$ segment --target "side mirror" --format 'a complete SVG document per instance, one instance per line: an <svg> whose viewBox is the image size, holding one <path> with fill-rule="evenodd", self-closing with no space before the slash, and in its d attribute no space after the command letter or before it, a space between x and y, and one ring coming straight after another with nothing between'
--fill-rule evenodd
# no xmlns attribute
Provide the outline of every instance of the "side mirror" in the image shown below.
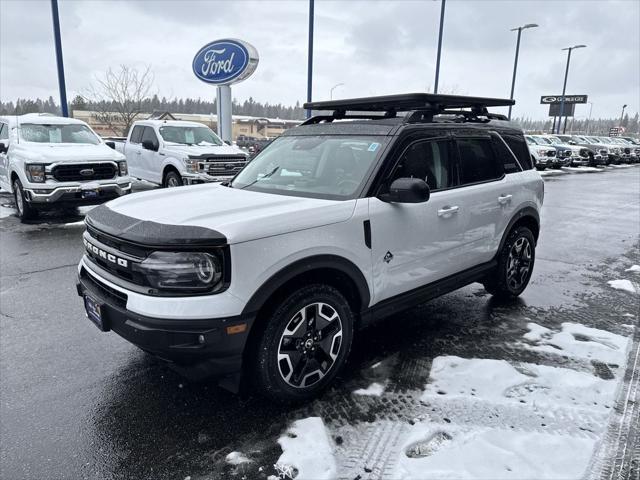
<svg viewBox="0 0 640 480"><path fill-rule="evenodd" d="M115 144L115 142L111 141L105 141L105 144L109 147L115 150L116 149Z"/></svg>
<svg viewBox="0 0 640 480"><path fill-rule="evenodd" d="M156 151L158 150L158 147L150 140L144 140L142 143L142 148L147 150Z"/></svg>
<svg viewBox="0 0 640 480"><path fill-rule="evenodd" d="M399 178L392 183L389 189L389 193L381 195L380 199L385 202L402 203L422 203L428 201L430 197L430 190L427 184L424 180L417 178Z"/></svg>
<svg viewBox="0 0 640 480"><path fill-rule="evenodd" d="M2 142L0 142L0 153L6 153L8 150L8 145Z"/></svg>

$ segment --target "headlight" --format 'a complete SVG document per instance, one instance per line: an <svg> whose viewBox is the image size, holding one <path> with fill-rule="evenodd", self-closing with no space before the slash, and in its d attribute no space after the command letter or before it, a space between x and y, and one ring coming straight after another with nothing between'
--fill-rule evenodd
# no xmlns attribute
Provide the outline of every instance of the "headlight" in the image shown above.
<svg viewBox="0 0 640 480"><path fill-rule="evenodd" d="M126 176L128 175L128 171L127 162L125 161L118 161L119 175L122 176Z"/></svg>
<svg viewBox="0 0 640 480"><path fill-rule="evenodd" d="M198 173L198 161L194 159L187 157L184 160L185 166L188 173Z"/></svg>
<svg viewBox="0 0 640 480"><path fill-rule="evenodd" d="M45 165L41 164L27 164L25 168L27 176L30 182L35 183L44 183L46 178L45 171Z"/></svg>
<svg viewBox="0 0 640 480"><path fill-rule="evenodd" d="M132 265L132 269L145 277L150 286L159 290L197 293L214 292L222 287L222 261L216 254L195 252L169 252L157 251L151 254L141 263Z"/></svg>

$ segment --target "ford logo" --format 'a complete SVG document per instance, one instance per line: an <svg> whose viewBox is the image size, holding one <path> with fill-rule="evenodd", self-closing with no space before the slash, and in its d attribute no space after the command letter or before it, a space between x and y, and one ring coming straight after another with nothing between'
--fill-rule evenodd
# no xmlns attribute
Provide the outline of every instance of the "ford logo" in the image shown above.
<svg viewBox="0 0 640 480"><path fill-rule="evenodd" d="M80 175L85 176L93 176L94 174L94 170L89 168L90 169L83 169L79 171Z"/></svg>
<svg viewBox="0 0 640 480"><path fill-rule="evenodd" d="M210 43L201 48L195 56L192 63L193 72L199 79L207 83L217 85L228 85L239 82L249 77L256 69L259 59L257 51L253 46L246 42L234 39L222 39Z"/></svg>

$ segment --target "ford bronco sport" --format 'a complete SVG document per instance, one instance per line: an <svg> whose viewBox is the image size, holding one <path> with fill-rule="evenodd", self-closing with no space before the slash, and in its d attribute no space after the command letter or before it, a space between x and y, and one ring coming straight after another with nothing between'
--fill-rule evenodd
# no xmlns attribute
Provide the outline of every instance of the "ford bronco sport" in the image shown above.
<svg viewBox="0 0 640 480"><path fill-rule="evenodd" d="M372 321L475 282L482 282L488 292L505 298L521 295L531 277L540 225L539 214L543 200L543 181L531 164L531 156L521 130L486 108L513 104L511 100L424 94L408 94L358 99L309 103L304 107L329 113L311 118L274 141L227 184L209 184L140 193L102 205L86 215L85 254L79 264L78 294L83 297L88 318L103 331L111 330L146 351L169 362L173 368L193 378L215 374L228 389L250 384L262 394L282 402L314 397L334 380L347 358L358 329Z"/></svg>

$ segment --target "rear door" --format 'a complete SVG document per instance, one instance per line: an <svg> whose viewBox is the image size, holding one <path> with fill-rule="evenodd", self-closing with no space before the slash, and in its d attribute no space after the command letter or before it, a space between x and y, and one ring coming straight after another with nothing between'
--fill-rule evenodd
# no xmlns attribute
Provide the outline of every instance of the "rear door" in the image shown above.
<svg viewBox="0 0 640 480"><path fill-rule="evenodd" d="M126 157L130 175L137 178L146 179L141 156L142 152L141 139L144 128L142 125L135 125L125 145L124 153Z"/></svg>
<svg viewBox="0 0 640 480"><path fill-rule="evenodd" d="M499 154L496 134L479 133L458 135L455 139L458 166L460 174L460 184L456 192L457 200L460 204L465 229L464 238L465 245L457 259L461 269L469 268L490 261L495 254L495 244L499 242L505 226L505 219L511 218L514 208L514 192L515 184L506 177L503 158ZM508 168L513 168L515 157Z"/></svg>
<svg viewBox="0 0 640 480"><path fill-rule="evenodd" d="M391 182L398 178L412 177L425 179L431 190L431 197L427 202L414 204L386 203L375 197L369 199L369 210L371 226L374 299L376 303L422 286L447 276L456 271L456 258L464 241L463 237L465 230L464 220L461 215L455 187L458 181L455 167L454 142L448 137L426 139L410 136L400 141L397 158L390 158L394 165L378 190L376 194L386 193Z"/></svg>

